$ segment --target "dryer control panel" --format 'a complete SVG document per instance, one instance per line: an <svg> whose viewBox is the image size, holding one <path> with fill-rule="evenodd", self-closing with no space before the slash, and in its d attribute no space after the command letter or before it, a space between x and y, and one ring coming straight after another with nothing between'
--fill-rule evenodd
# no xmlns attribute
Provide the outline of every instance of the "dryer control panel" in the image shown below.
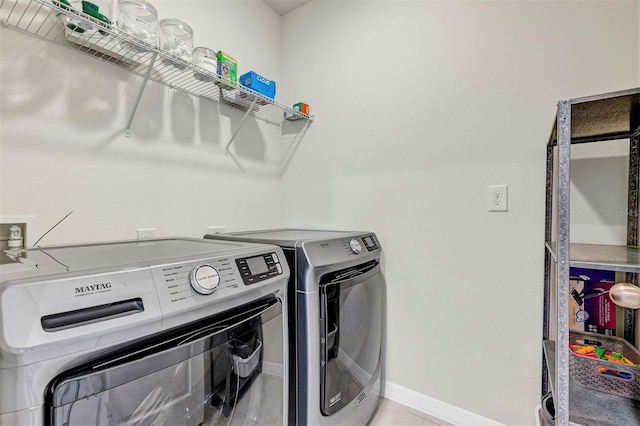
<svg viewBox="0 0 640 426"><path fill-rule="evenodd" d="M357 255L363 252L366 247L367 252L371 252L380 248L377 240L374 234L369 235L359 236L354 238L342 240L342 244L349 255Z"/></svg>
<svg viewBox="0 0 640 426"><path fill-rule="evenodd" d="M372 251L379 248L379 245L376 239L375 235L371 234L363 237L362 240L364 244L368 251Z"/></svg>
<svg viewBox="0 0 640 426"><path fill-rule="evenodd" d="M278 275L282 274L283 270L276 252L272 253L259 255L251 257L236 259L236 264L241 275L245 285L250 285Z"/></svg>

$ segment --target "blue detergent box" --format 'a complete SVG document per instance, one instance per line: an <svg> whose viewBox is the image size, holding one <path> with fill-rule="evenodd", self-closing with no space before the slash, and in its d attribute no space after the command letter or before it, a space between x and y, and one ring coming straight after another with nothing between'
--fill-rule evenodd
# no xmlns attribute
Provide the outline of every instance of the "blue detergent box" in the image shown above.
<svg viewBox="0 0 640 426"><path fill-rule="evenodd" d="M273 100L275 97L276 85L275 81L267 79L253 71L250 71L242 75L241 75L239 81L242 86L249 88ZM240 94L244 97L248 94Z"/></svg>

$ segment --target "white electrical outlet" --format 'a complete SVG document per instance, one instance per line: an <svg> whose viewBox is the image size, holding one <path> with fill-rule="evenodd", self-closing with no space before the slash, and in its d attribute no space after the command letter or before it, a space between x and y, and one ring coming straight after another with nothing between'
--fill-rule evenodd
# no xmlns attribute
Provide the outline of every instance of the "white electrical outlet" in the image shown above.
<svg viewBox="0 0 640 426"><path fill-rule="evenodd" d="M224 233L226 229L226 226L209 226L208 225L206 234L215 234Z"/></svg>
<svg viewBox="0 0 640 426"><path fill-rule="evenodd" d="M154 237L155 232L155 228L141 228L137 229L137 239L140 240L150 239Z"/></svg>
<svg viewBox="0 0 640 426"><path fill-rule="evenodd" d="M487 188L487 207L488 211L508 211L508 185L489 185Z"/></svg>

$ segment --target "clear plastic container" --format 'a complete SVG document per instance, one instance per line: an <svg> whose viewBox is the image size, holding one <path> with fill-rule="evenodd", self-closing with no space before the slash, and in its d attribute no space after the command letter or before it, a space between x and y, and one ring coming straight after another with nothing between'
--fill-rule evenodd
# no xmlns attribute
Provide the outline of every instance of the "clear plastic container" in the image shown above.
<svg viewBox="0 0 640 426"><path fill-rule="evenodd" d="M158 44L158 18L157 11L154 6L144 0L118 0L118 9L117 24L119 29L123 32L136 38L143 45L153 48L157 48ZM124 45L136 51L143 51L149 49L134 43L123 42Z"/></svg>
<svg viewBox="0 0 640 426"><path fill-rule="evenodd" d="M247 378L253 373L260 362L260 358L262 343L260 340L256 340L257 344L255 349L252 353L248 354L238 354L240 355L232 354L231 356L233 363L233 370L236 374L242 378Z"/></svg>
<svg viewBox="0 0 640 426"><path fill-rule="evenodd" d="M159 23L160 41L160 48L165 51L181 59L186 62L191 63L193 50L193 31L189 25L175 18L161 19ZM187 66L180 62L165 58L164 62L181 69Z"/></svg>
<svg viewBox="0 0 640 426"><path fill-rule="evenodd" d="M65 10L71 11L75 13L83 13L82 17L72 17L65 15L60 15L63 22L67 30L85 36L92 36L96 33L103 35L108 35L106 30L110 30L113 19L112 6L111 0L92 0L92 2L75 0L68 0L66 4L63 2L54 0L53 4Z"/></svg>
<svg viewBox="0 0 640 426"><path fill-rule="evenodd" d="M202 68L207 71L215 75L217 71L216 52L208 48L204 47L197 47L193 49L193 64L198 67ZM194 78L207 82L215 80L212 76L205 74L201 73L196 70L194 73Z"/></svg>

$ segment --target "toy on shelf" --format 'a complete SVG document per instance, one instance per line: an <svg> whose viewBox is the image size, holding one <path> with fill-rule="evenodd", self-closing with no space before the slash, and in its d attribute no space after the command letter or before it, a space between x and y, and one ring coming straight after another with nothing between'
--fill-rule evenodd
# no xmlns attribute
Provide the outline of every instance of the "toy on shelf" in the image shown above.
<svg viewBox="0 0 640 426"><path fill-rule="evenodd" d="M593 346L585 345L581 345L571 344L571 349L575 354L580 355L591 358L595 358L615 363L623 364L640 367L640 364L635 364L621 353L606 350L602 348L597 348Z"/></svg>
<svg viewBox="0 0 640 426"><path fill-rule="evenodd" d="M303 102L299 102L293 105L293 109L297 112L303 114L307 116L309 115L309 105ZM303 119L304 117L298 114L285 111L284 116L285 120L293 121Z"/></svg>

